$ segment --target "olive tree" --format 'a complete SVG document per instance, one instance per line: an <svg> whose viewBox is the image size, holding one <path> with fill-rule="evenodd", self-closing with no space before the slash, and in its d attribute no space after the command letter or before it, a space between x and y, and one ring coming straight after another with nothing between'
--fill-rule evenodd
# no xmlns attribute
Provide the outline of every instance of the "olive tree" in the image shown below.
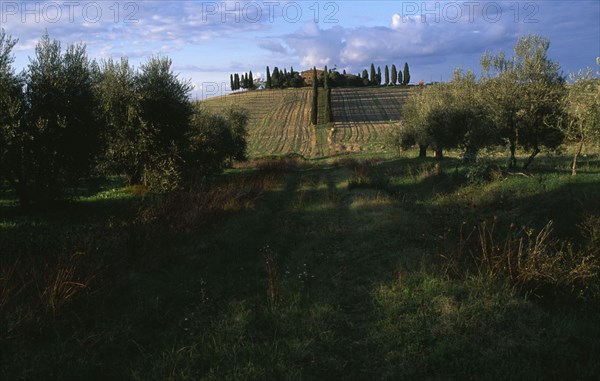
<svg viewBox="0 0 600 381"><path fill-rule="evenodd" d="M189 96L192 87L189 81L180 80L176 74L171 70L172 61L165 57L151 57L141 68L136 80L136 91L138 98L138 105L142 128L146 139L140 160L143 166L143 172L142 183L158 190L165 190L178 187L182 177L182 168L181 150L186 144L186 137L189 127L190 118L192 111Z"/></svg>
<svg viewBox="0 0 600 381"><path fill-rule="evenodd" d="M503 52L493 56L487 52L482 58L481 62L484 73L483 81L485 102L487 111L495 126L510 147L509 167L513 169L516 165L515 151L519 146L531 154L522 167L526 169L543 147L554 148L562 143L564 136L560 128L560 122L563 118L561 103L565 92L564 79L559 72L559 65L546 56L550 45L549 40L538 35L530 35L519 38L514 49L514 57L506 58Z"/></svg>
<svg viewBox="0 0 600 381"><path fill-rule="evenodd" d="M598 143L600 140L600 79L594 76L591 68L586 71L582 71L572 76L573 84L569 85L567 95L565 98L565 109L568 116L566 127L566 134L571 139L577 141L577 147L572 162L572 175L576 175L577 171L577 162L585 144L589 142L594 142ZM600 66L600 59L598 63Z"/></svg>
<svg viewBox="0 0 600 381"><path fill-rule="evenodd" d="M127 60L114 61L111 59L102 63L99 69L99 79L96 89L98 97L100 116L103 126L102 132L103 152L98 164L100 171L104 174L112 174L125 175L130 185L142 183L146 152L149 151L152 138L146 124L142 122L139 107L139 95L136 88L137 73Z"/></svg>
<svg viewBox="0 0 600 381"><path fill-rule="evenodd" d="M415 90L403 106L402 113L401 129L396 135L397 146L406 147L416 144L420 146L420 156L425 156L427 147L433 148L437 159L443 159L443 149L463 148L465 161L475 161L478 151L483 147L492 143L496 137L495 131L490 127L482 105L477 82L472 72L464 73L460 70L456 70L452 82L434 85Z"/></svg>
<svg viewBox="0 0 600 381"><path fill-rule="evenodd" d="M23 79L21 75L17 75L12 65L14 61L12 50L18 41L5 33L4 29L0 29L0 36L0 182L3 176L15 189L19 198L22 202L26 200L26 191L24 174L21 170L24 157L22 151L23 145L27 138L23 128L25 105L25 100L23 94Z"/></svg>
<svg viewBox="0 0 600 381"><path fill-rule="evenodd" d="M99 138L92 66L88 59L84 45L69 45L63 54L59 41L51 40L47 34L40 39L35 49L35 57L30 58L30 63L24 75L25 91L21 93L14 79L7 81L13 83L12 92L4 93L3 98L12 98L11 106L5 110L12 114L10 130L4 129L3 135L8 136L8 151L3 159L3 173L14 187L21 204L25 206L30 204L48 201L64 197L67 188L77 186L80 180L89 178L99 150ZM3 35L2 44L7 47L13 44ZM18 121L14 118L20 113L22 109L22 118ZM22 95L24 100L19 107L18 97Z"/></svg>

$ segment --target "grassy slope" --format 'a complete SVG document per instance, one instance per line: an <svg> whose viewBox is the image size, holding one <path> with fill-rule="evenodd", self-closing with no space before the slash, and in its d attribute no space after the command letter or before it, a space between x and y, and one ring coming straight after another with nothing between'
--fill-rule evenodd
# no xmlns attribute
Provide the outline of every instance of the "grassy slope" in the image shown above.
<svg viewBox="0 0 600 381"><path fill-rule="evenodd" d="M403 101L411 89L403 87L386 87L374 88L368 87L366 88L345 88L335 89L332 95L332 101L335 131L332 143L331 151L336 153L361 152L385 152L385 132L400 119L400 110Z"/></svg>
<svg viewBox="0 0 600 381"><path fill-rule="evenodd" d="M532 178L512 177L485 184L457 187L452 178L456 162L447 160L447 175L434 176L432 162L413 159L397 159L377 164L370 169L388 181L351 189L348 184L362 174L351 161L329 165L276 168L263 196L231 215L232 206L213 223L173 236L120 228L120 219L130 220L125 201L110 201L123 192L73 203L69 209L25 215L4 203L1 218L0 243L44 248L45 256L64 243L56 236L76 237L79 231L109 230L98 251L87 255L108 255L119 263L118 277L100 273L95 286L64 307L59 315L41 311L34 325L15 323L24 311L11 306L3 316L3 353L0 371L3 379L24 378L249 380L321 379L496 379L590 379L599 377L600 312L596 306L554 305L528 300L504 282L475 274L462 278L448 278L439 267L439 255L454 242L462 222L493 218L539 228L549 219L557 220L557 233L573 237L572 229L586 213L600 214L598 191L600 168L596 159L575 178L555 170L557 164L538 161ZM264 258L274 257L277 271L270 289ZM124 245L110 244L119 230L128 234ZM230 173L218 181L228 183L245 174Z"/></svg>
<svg viewBox="0 0 600 381"><path fill-rule="evenodd" d="M330 126L320 126L316 128L310 125L311 88L247 92L209 99L202 102L208 110L217 112L226 107L242 107L249 110L250 124L249 152L251 157L256 157L297 153L307 157L322 157L339 154L352 153L367 153L382 152L384 147L383 134L390 125L398 121L400 106L409 89L401 87L383 87L379 88L348 88L332 89L332 104L335 123L333 131Z"/></svg>

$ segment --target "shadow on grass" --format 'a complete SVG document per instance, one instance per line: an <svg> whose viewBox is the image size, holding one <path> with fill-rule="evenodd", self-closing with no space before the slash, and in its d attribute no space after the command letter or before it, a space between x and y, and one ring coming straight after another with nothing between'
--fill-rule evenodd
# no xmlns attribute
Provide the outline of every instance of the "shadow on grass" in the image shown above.
<svg viewBox="0 0 600 381"><path fill-rule="evenodd" d="M586 173L574 180L557 174L540 181L538 173L529 178L508 178L468 186L457 159L449 159L440 171L433 160L399 158L367 162L313 163L307 166L284 167L272 166L265 170L278 181L251 205L192 231L178 234L161 243L162 235L144 235L146 242L132 259L126 246L104 249L96 254L124 258L115 278L75 300L57 318L43 315L42 334L19 330L19 336L5 336L12 355L2 360L2 374L11 377L174 379L471 379L542 378L563 377L584 379L597 373L598 314L565 308L545 309L520 297L504 282L472 277L465 280L450 280L438 269L440 249L444 236L451 237L465 219L473 222L496 215L510 222L535 225L556 218L558 231L568 237L584 214L598 212L597 175ZM13 233L36 238L41 254L45 245L62 245L46 241L55 232L36 230L36 224L49 225L59 232L72 222L88 226L111 220L118 227L109 233L121 230L117 221L101 217L107 203L98 207L79 202L59 216L38 215L36 223L19 214L2 217L9 224L22 220L2 234L3 243L11 240ZM274 278L281 295L278 303L269 302L268 286ZM265 271L265 252L274 258L277 278ZM222 177L222 183L254 171ZM362 176L360 186L349 186L357 176ZM139 262L157 262L151 267Z"/></svg>

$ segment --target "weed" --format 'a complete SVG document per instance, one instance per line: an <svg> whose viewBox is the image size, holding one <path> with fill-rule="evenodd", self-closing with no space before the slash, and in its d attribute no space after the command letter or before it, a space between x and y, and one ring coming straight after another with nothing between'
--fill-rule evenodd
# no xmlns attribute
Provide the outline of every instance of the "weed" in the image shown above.
<svg viewBox="0 0 600 381"><path fill-rule="evenodd" d="M348 189L351 190L357 188L369 188L377 190L388 191L390 184L390 177L380 169L375 167L374 163L369 161L365 161L357 165L353 169L353 175L348 181Z"/></svg>
<svg viewBox="0 0 600 381"><path fill-rule="evenodd" d="M95 273L82 273L81 269L80 262L85 256L85 253L78 252L67 258L61 258L56 266L46 266L43 271L44 277L40 289L39 287L40 298L45 306L55 315L59 312L59 310L74 299L76 295L90 286L95 277Z"/></svg>
<svg viewBox="0 0 600 381"><path fill-rule="evenodd" d="M272 307L276 306L280 301L281 294L280 293L280 283L278 277L276 258L276 255L271 248L267 245L261 249L263 256L265 264L265 268L267 275L268 282L267 287L267 301L269 306Z"/></svg>
<svg viewBox="0 0 600 381"><path fill-rule="evenodd" d="M597 298L600 294L599 272L600 268L600 252L594 244L577 247L570 242L557 239L552 236L553 224L551 220L538 232L528 228L519 229L512 224L502 239L495 221L490 224L484 220L468 233L461 230L459 243L454 253L444 255L446 272L456 274L465 273L464 264L468 264L470 258L474 263L477 273L489 279L504 277L527 293L542 296L549 294L567 294L579 298ZM583 229L592 229L594 235L599 230L586 222ZM587 221L595 222L596 217L590 217Z"/></svg>

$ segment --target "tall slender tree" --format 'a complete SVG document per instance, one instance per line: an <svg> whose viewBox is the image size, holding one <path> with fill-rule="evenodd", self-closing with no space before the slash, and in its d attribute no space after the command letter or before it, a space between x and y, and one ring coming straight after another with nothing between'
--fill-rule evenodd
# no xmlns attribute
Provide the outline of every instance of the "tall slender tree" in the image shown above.
<svg viewBox="0 0 600 381"><path fill-rule="evenodd" d="M396 64L392 64L391 73L391 83L392 85L396 85L398 76L397 69L395 65Z"/></svg>
<svg viewBox="0 0 600 381"><path fill-rule="evenodd" d="M376 73L375 68L373 63L372 62L370 69L370 75L369 79L370 81L370 85L375 85L376 83Z"/></svg>
<svg viewBox="0 0 600 381"><path fill-rule="evenodd" d="M384 70L385 80L385 85L389 85L390 81L390 75L388 65L386 65Z"/></svg>
<svg viewBox="0 0 600 381"><path fill-rule="evenodd" d="M269 89L272 87L272 80L270 70L268 65L266 68L266 82L265 86L268 90Z"/></svg>
<svg viewBox="0 0 600 381"><path fill-rule="evenodd" d="M253 74L251 70L249 71L248 82L248 88L250 89L254 89L254 83Z"/></svg>
<svg viewBox="0 0 600 381"><path fill-rule="evenodd" d="M405 63L403 72L404 74L403 83L404 85L408 85L410 81L410 73L408 63Z"/></svg>
<svg viewBox="0 0 600 381"><path fill-rule="evenodd" d="M380 86L381 84L382 78L382 74L380 66L378 66L377 70L376 81L376 85Z"/></svg>
<svg viewBox="0 0 600 381"><path fill-rule="evenodd" d="M273 70L272 77L272 88L276 88L280 87L282 79L281 78L280 72L277 66L275 66Z"/></svg>
<svg viewBox="0 0 600 381"><path fill-rule="evenodd" d="M317 125L318 111L318 81L316 67L313 67L312 85L313 89L312 99L311 118L311 123L316 126Z"/></svg>

